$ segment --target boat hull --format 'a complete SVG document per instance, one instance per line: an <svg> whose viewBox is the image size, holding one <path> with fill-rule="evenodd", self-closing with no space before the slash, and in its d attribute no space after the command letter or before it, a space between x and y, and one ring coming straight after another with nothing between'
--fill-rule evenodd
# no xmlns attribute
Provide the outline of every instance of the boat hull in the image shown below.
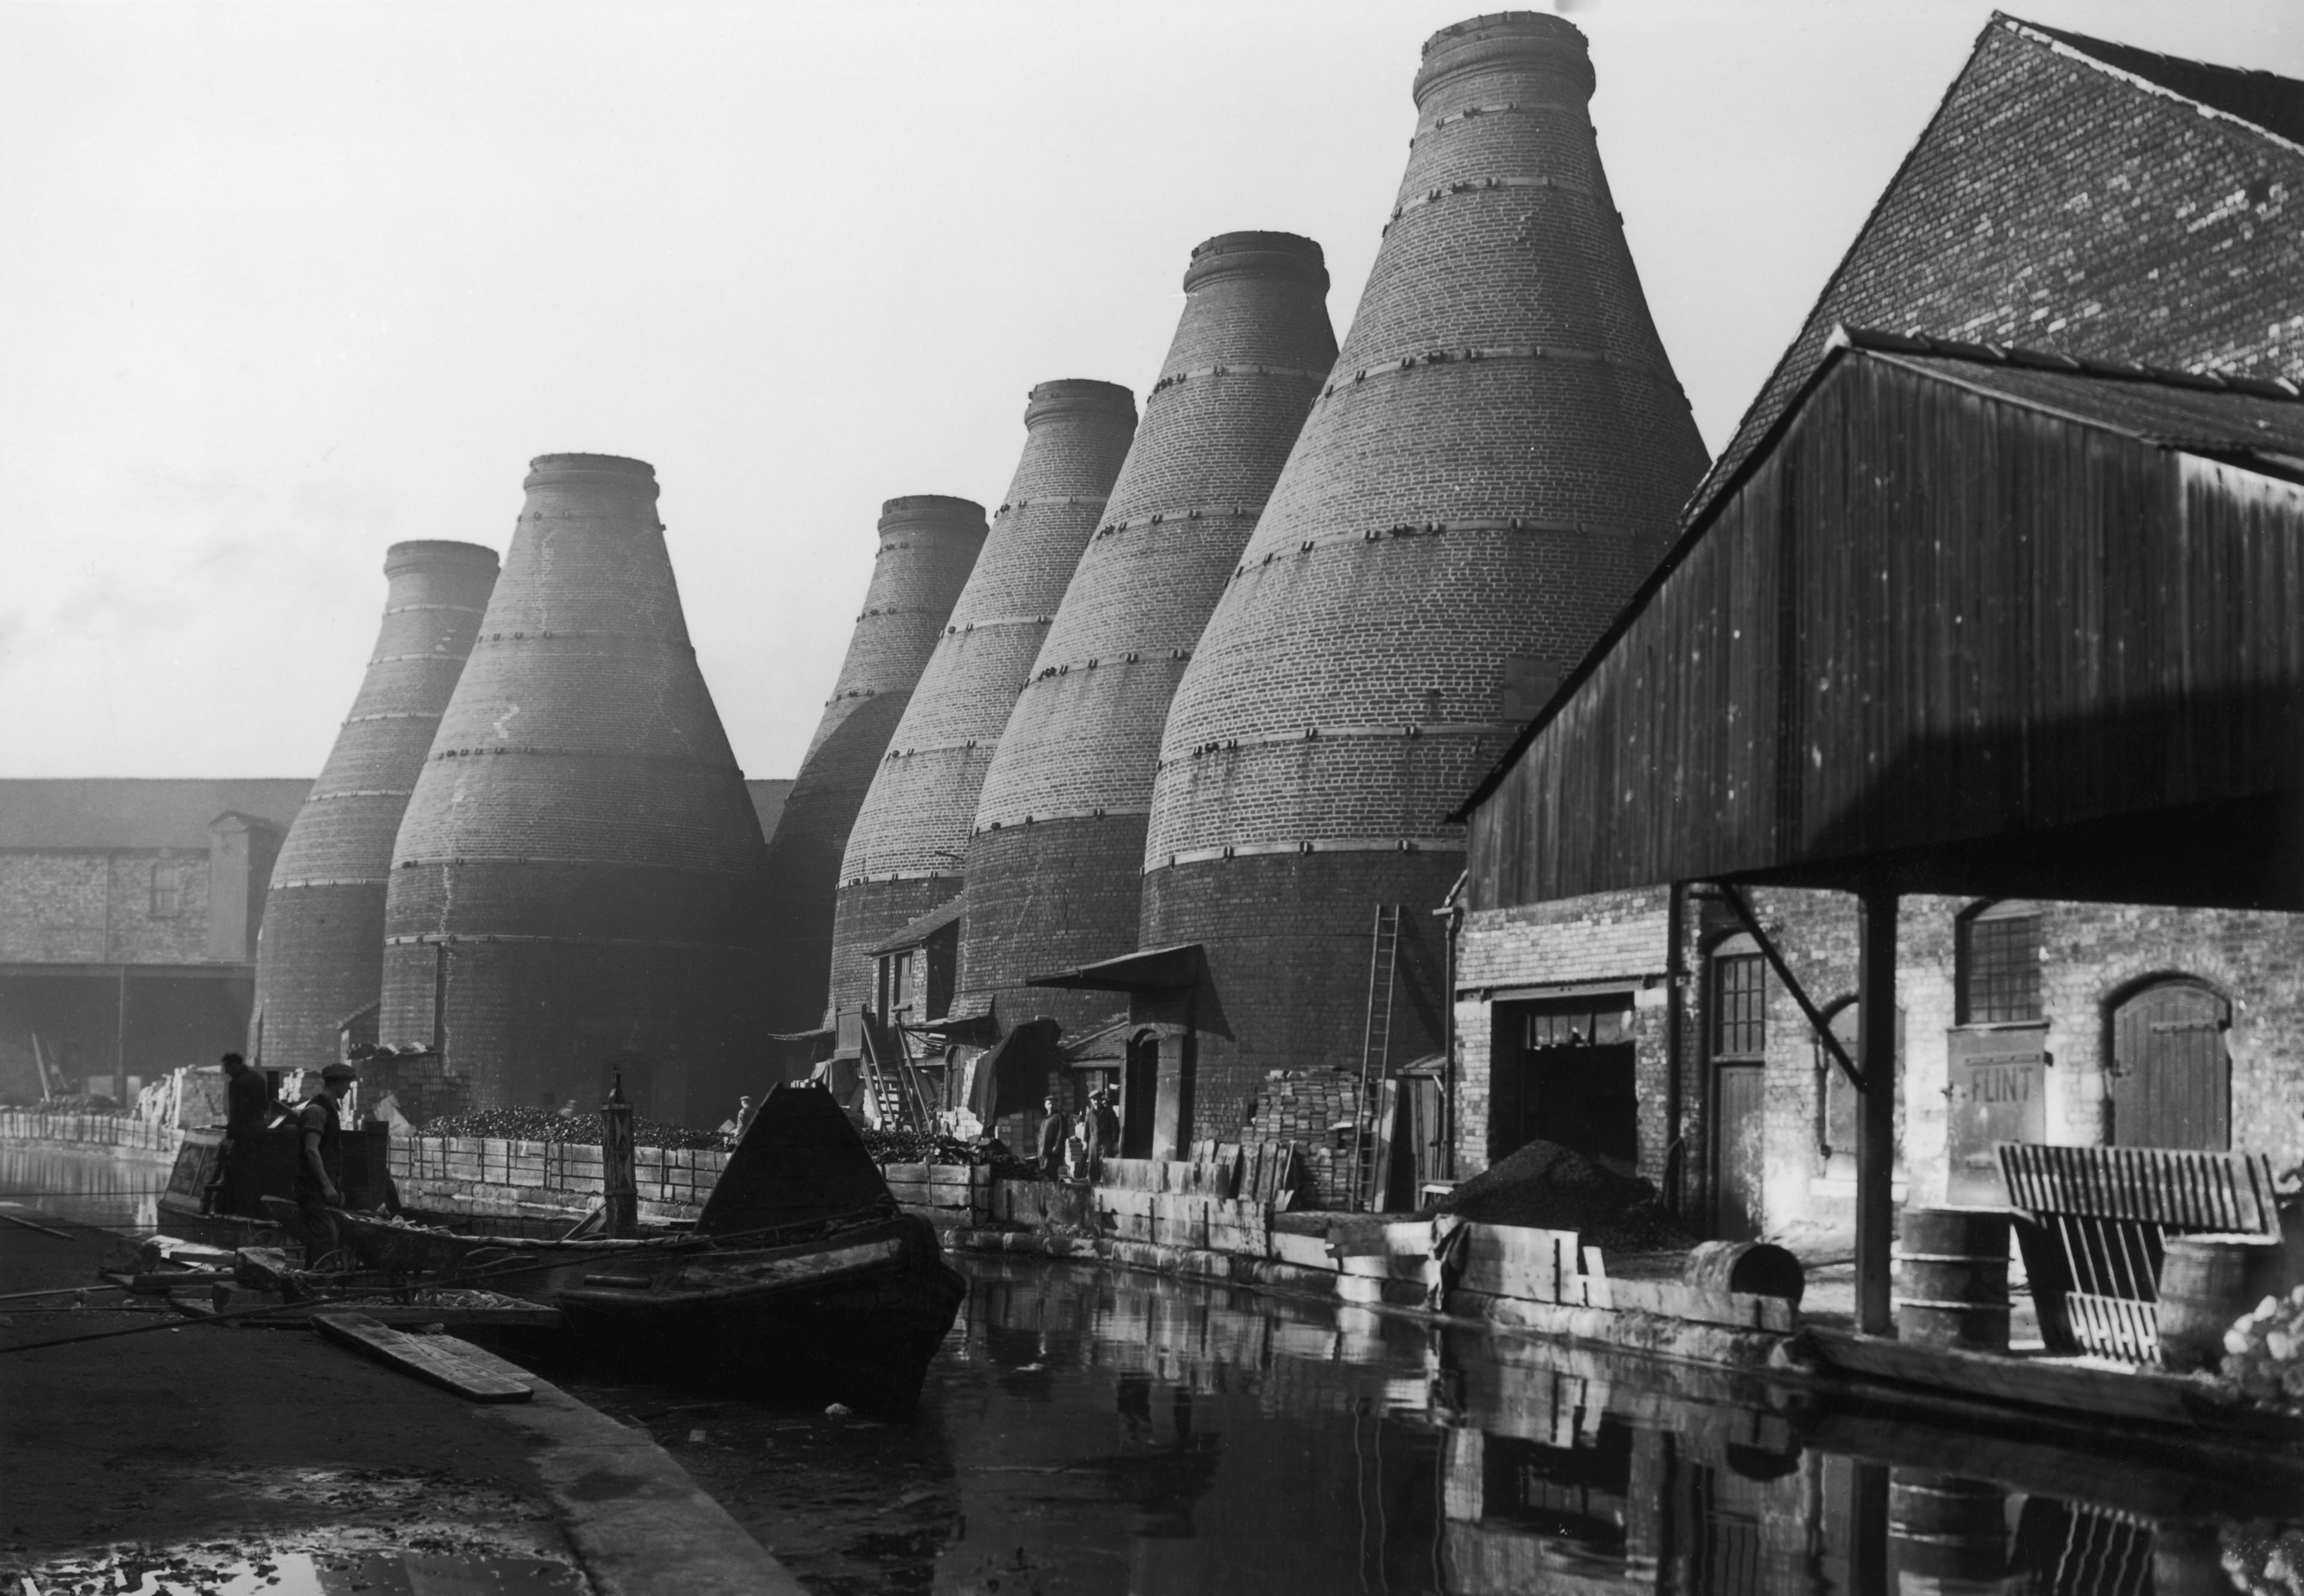
<svg viewBox="0 0 2304 1596"><path fill-rule="evenodd" d="M914 1216L896 1215L848 1229L809 1246L757 1252L727 1251L625 1265L631 1275L562 1271L544 1296L561 1310L573 1352L620 1375L792 1400L835 1402L881 1416L903 1416L916 1408L927 1371L968 1292L965 1280L943 1260L932 1226Z"/></svg>

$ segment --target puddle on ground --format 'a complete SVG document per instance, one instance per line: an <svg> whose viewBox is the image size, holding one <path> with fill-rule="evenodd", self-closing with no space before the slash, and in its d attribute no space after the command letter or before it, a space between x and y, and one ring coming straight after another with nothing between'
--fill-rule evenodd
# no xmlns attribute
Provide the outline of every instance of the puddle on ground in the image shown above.
<svg viewBox="0 0 2304 1596"><path fill-rule="evenodd" d="M538 1596L589 1591L582 1575L567 1565L529 1558L389 1550L352 1553L338 1544L318 1551L251 1549L221 1542L168 1548L118 1549L101 1558L48 1565L26 1575L26 1589L47 1596L326 1596L369 1592L376 1596L479 1596L521 1592Z"/></svg>
<svg viewBox="0 0 2304 1596"><path fill-rule="evenodd" d="M443 1473L400 1470L234 1468L185 1476L185 1486L221 1486L240 1514L273 1524L263 1531L220 1524L213 1532L171 1541L123 1541L19 1566L0 1557L0 1593L14 1596L342 1596L354 1592L383 1596L552 1596L589 1592L591 1587L570 1559L555 1553L552 1515L533 1501L496 1488ZM279 1528L280 1521L317 1516L332 1522L299 1528Z"/></svg>

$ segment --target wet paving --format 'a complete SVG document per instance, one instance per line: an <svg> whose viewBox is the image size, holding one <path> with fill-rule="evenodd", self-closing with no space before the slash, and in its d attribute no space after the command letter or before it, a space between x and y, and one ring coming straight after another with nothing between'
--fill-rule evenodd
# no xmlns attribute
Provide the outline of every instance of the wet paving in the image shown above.
<svg viewBox="0 0 2304 1596"><path fill-rule="evenodd" d="M911 1425L880 1425L628 1387L579 1388L596 1405L642 1423L817 1592L1240 1593L1572 1592L2032 1593L2288 1592L2304 1587L2304 1498L2294 1482L2140 1454L2115 1456L2020 1425L1994 1433L1834 1408L1815 1396L1703 1370L1423 1324L1354 1309L1072 1265L964 1259L974 1289Z"/></svg>

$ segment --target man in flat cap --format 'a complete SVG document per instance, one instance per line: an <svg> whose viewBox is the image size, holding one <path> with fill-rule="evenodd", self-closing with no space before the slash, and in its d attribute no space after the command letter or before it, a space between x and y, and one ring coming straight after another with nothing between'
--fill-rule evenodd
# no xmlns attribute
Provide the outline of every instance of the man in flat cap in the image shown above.
<svg viewBox="0 0 2304 1596"><path fill-rule="evenodd" d="M300 1150L293 1192L305 1235L307 1268L318 1268L340 1244L330 1209L343 1207L340 1105L357 1078L357 1072L347 1063L335 1062L322 1070L320 1088L302 1106L299 1115Z"/></svg>

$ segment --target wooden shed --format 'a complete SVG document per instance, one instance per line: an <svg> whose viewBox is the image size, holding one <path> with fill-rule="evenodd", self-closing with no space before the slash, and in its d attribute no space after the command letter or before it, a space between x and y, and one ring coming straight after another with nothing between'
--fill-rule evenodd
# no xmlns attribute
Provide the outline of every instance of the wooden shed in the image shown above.
<svg viewBox="0 0 2304 1596"><path fill-rule="evenodd" d="M2304 401L2292 383L2179 372L1844 329L1804 390L1470 801L1469 904L1474 911L1673 882L1778 884L1856 892L1864 903L1863 1015L1893 1025L1894 904L1901 893L1975 894L2304 911ZM1884 1155L1859 1171L1859 1307L1868 1325L1886 1320L1887 1172ZM1859 1154L1888 1145L1893 1063L1865 1072ZM1860 1053L1893 1062L1892 1034Z"/></svg>

